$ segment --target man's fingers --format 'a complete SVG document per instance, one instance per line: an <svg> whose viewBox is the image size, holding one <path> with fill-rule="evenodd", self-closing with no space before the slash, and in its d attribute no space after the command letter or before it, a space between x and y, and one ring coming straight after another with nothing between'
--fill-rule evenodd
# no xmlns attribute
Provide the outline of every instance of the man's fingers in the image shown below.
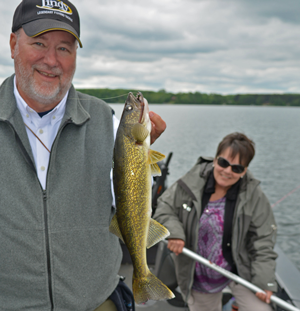
<svg viewBox="0 0 300 311"><path fill-rule="evenodd" d="M153 144L158 137L164 132L166 128L166 124L164 120L157 114L151 111L150 110L149 115L152 127L151 128L151 144Z"/></svg>

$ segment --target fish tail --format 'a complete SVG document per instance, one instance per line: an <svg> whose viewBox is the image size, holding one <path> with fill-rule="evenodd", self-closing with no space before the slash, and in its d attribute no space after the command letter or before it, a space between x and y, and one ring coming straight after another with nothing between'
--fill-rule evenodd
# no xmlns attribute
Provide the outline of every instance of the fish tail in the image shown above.
<svg viewBox="0 0 300 311"><path fill-rule="evenodd" d="M154 275L149 271L145 277L141 278L136 278L133 274L133 293L135 301L138 304L146 302L149 300L160 300L171 299L175 297L172 291L164 284Z"/></svg>

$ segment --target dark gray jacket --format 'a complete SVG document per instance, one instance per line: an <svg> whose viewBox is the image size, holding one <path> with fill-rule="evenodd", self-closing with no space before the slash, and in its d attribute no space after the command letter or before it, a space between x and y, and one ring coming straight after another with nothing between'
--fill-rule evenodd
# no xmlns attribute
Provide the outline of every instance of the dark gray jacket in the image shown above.
<svg viewBox="0 0 300 311"><path fill-rule="evenodd" d="M275 260L277 256L273 249L275 243L276 233L276 226L272 210L266 197L259 186L259 181L254 178L248 169L247 172L242 180L237 200L233 219L231 248L234 262L236 265L238 273L241 277L266 290L276 291L275 272ZM170 232L169 238L175 238L185 240L185 246L195 252L197 251L199 225L199 221L201 213L202 198L203 190L212 167L212 162L213 158L204 158L200 157L194 167L185 175L180 179L184 183L176 182L169 189L165 191L158 201L158 205L154 217L157 221L167 227ZM190 294L193 281L195 266L195 262L181 253L179 256L174 256L177 280L182 292L183 296L187 300Z"/></svg>
<svg viewBox="0 0 300 311"><path fill-rule="evenodd" d="M110 174L112 162L114 140L113 135L112 110L104 102L93 97L81 94L71 87L66 106L66 111L56 138L52 147L47 177L47 188L43 191L36 173L35 164L26 131L13 94L13 75L0 86L0 174L0 310L55 311L91 311L104 302L113 291L119 281L117 276L122 256L118 239L109 232L109 225L113 214L111 193Z"/></svg>

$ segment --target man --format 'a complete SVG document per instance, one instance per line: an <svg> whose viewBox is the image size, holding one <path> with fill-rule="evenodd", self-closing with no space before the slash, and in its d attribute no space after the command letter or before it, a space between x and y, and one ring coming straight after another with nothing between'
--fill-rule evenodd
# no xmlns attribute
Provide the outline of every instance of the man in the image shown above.
<svg viewBox="0 0 300 311"><path fill-rule="evenodd" d="M110 175L113 154L115 119L109 106L101 100L75 91L72 81L76 65L76 55L78 42L81 47L79 17L75 6L68 1L23 0L15 11L10 40L11 54L15 64L15 74L4 81L0 88L0 141L1 145L0 162L1 178L0 197L0 310L37 311L60 310L71 311L115 310L108 299L119 282L118 273L122 256L118 240L108 229L113 214ZM153 124L152 143L164 130L166 125L158 115L152 113L150 117Z"/></svg>

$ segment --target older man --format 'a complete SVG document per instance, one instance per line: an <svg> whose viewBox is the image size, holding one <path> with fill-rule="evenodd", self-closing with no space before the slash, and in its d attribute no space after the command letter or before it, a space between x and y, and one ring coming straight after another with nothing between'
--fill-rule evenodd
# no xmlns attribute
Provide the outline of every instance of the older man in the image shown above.
<svg viewBox="0 0 300 311"><path fill-rule="evenodd" d="M23 0L15 11L10 41L11 55L15 64L15 74L4 81L0 88L0 169L1 173L0 184L0 310L37 311L52 310L71 311L116 310L108 299L119 283L118 272L122 256L118 240L108 229L113 214L110 175L113 153L114 133L117 123L110 107L103 101L77 92L72 85L72 79L75 71L77 46L81 46L79 16L75 6L68 1ZM153 130L151 134L152 142L165 130L165 122L157 115L152 113Z"/></svg>

